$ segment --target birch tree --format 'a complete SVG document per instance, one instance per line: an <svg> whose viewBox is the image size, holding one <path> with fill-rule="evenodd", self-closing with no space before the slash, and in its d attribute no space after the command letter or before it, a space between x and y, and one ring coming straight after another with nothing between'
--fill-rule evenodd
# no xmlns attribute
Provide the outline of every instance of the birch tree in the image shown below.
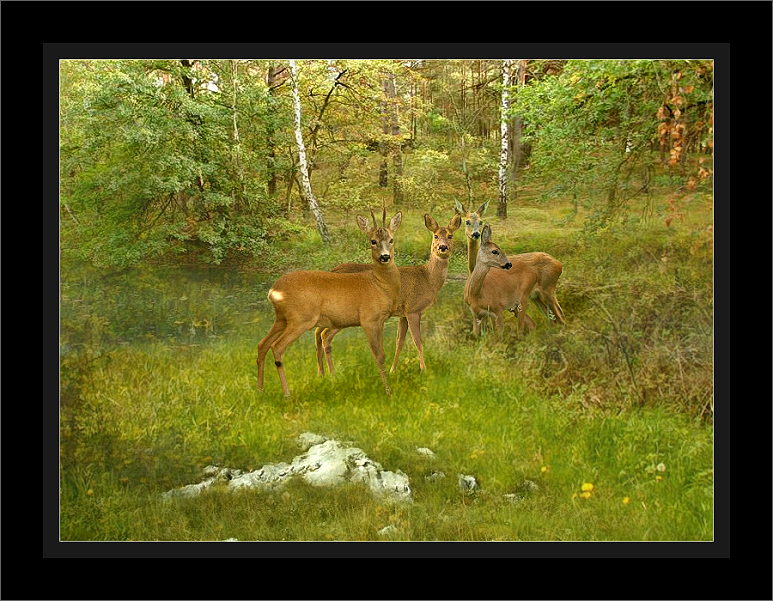
<svg viewBox="0 0 773 601"><path fill-rule="evenodd" d="M511 84L512 59L504 59L502 67L503 76L502 77L502 91L500 120L501 128L501 146L499 168L499 200L497 212L498 216L503 219L507 217L507 186L509 134L508 121L509 97L509 87Z"/></svg>
<svg viewBox="0 0 773 601"><path fill-rule="evenodd" d="M509 121L508 142L509 142L508 173L508 180L509 200L517 201L517 191L518 173L523 157L523 149L521 141L523 129L523 117L519 114L510 115ZM528 59L519 59L511 79L511 84L520 88L525 87L528 63Z"/></svg>
<svg viewBox="0 0 773 601"><path fill-rule="evenodd" d="M295 136L298 149L299 161L299 168L301 179L303 193L316 220L318 230L324 242L330 244L331 241L330 236L318 203L312 191L307 162L305 145L303 139L301 125L301 110L298 80L298 68L295 60L291 59L289 61L291 71L295 129Z"/></svg>

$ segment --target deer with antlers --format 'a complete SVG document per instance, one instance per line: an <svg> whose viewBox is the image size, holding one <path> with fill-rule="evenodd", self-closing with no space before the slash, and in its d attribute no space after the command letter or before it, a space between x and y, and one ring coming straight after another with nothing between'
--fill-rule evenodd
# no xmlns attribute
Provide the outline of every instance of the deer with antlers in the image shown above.
<svg viewBox="0 0 773 601"><path fill-rule="evenodd" d="M503 324L501 313L505 308L518 316L518 333L534 329L536 325L526 311L528 300L533 300L535 304L550 320L565 324L564 315L555 293L558 280L563 270L562 263L542 251L510 255L511 269L506 271L496 270L487 270L484 278L481 282L481 291L490 300L516 299L514 303L497 311L492 310L486 314L495 319L495 329L501 332ZM468 267L471 278L480 256L483 224L482 217L488 205L488 201L484 203L475 211L469 211L457 200L455 208L465 221L465 232L468 243ZM482 317L474 316L473 333L479 334ZM491 306L498 307L498 301Z"/></svg>
<svg viewBox="0 0 773 601"><path fill-rule="evenodd" d="M423 312L435 303L440 289L446 281L449 261L453 248L453 234L461 225L461 216L455 215L446 227L441 227L431 215L425 213L424 220L425 226L433 235L428 262L421 266L398 266L400 277L400 297L393 316L399 316L398 330L394 358L390 373L395 372L408 329L416 346L421 370L425 369L425 365L421 335L421 317ZM319 375L324 375L324 366L323 353L326 357L328 370L332 375L334 371L332 360L332 339L342 328L317 328L315 334L318 368ZM344 263L331 270L336 273L359 273L372 270L373 266L368 264Z"/></svg>
<svg viewBox="0 0 773 601"><path fill-rule="evenodd" d="M385 207L380 227L371 210L372 224L365 218L357 215L357 225L367 236L370 243L372 261L371 270L355 273L337 273L302 270L291 272L279 278L267 293L275 311L275 321L267 335L259 342L257 359L258 375L258 389L263 390L265 356L270 348L272 350L284 395L290 396L282 361L286 348L306 331L316 327L338 329L360 325L365 332L387 394L391 393L384 366L383 331L384 321L395 311L400 295L400 276L394 261L394 235L401 223L402 213L398 212L387 225Z"/></svg>

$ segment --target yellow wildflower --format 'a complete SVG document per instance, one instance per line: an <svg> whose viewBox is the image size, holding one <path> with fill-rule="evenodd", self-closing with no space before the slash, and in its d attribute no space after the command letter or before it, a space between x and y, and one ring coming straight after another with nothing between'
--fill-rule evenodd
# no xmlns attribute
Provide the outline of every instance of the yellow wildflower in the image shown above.
<svg viewBox="0 0 773 601"><path fill-rule="evenodd" d="M591 483L583 483L581 487L581 490L585 492L589 492L593 490L595 486Z"/></svg>
<svg viewBox="0 0 773 601"><path fill-rule="evenodd" d="M658 475L656 475L655 479L656 481L660 481L662 480L662 476Z"/></svg>
<svg viewBox="0 0 773 601"><path fill-rule="evenodd" d="M93 495L94 493L93 489L88 489L85 494L89 496Z"/></svg>
<svg viewBox="0 0 773 601"><path fill-rule="evenodd" d="M542 466L540 470L542 474L548 471L549 470L549 466Z"/></svg>
<svg viewBox="0 0 773 601"><path fill-rule="evenodd" d="M578 495L582 498L590 498L591 496L591 492L589 491L585 491L583 492L582 492Z"/></svg>
<svg viewBox="0 0 773 601"><path fill-rule="evenodd" d="M628 504L630 503L630 497L626 497L628 496L624 497L623 496L622 503L627 505Z"/></svg>

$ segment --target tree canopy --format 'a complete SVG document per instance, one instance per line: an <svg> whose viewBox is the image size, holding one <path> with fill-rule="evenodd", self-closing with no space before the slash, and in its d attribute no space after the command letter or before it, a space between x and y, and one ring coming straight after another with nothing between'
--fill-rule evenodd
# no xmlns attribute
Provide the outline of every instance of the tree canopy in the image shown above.
<svg viewBox="0 0 773 601"><path fill-rule="evenodd" d="M508 195L539 179L552 182L540 192L544 200L573 198L587 208L589 228L617 218L646 191L655 165L670 172L675 191L666 223L678 213L679 192L693 188L711 175L713 90L713 64L705 60L518 60L525 70L508 82L509 109L502 115L502 60L297 60L303 139L307 153L307 174L322 212L345 213L384 203L420 207L452 206L455 199L482 201L497 196L500 122L517 123L515 167L508 171ZM313 220L303 196L295 134L290 69L287 60L166 59L162 60L63 60L60 64L60 196L63 248L98 265L121 267L160 256L217 263L269 253L273 241L310 227Z"/></svg>

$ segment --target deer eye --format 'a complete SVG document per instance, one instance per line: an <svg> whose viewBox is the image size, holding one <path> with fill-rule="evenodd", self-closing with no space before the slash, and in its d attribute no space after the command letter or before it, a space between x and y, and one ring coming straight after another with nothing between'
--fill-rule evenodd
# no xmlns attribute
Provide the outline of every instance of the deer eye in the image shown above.
<svg viewBox="0 0 773 601"><path fill-rule="evenodd" d="M494 250L493 249L492 254L497 255L499 254L499 251L498 250Z"/></svg>
<svg viewBox="0 0 773 601"><path fill-rule="evenodd" d="M453 237L453 235L449 234L447 237L450 239L454 238Z"/></svg>
<svg viewBox="0 0 773 601"><path fill-rule="evenodd" d="M438 239L438 235L434 235L434 239Z"/></svg>
<svg viewBox="0 0 773 601"><path fill-rule="evenodd" d="M375 240L371 240L371 244L374 245L378 242Z"/></svg>
<svg viewBox="0 0 773 601"><path fill-rule="evenodd" d="M471 224L470 220L467 220L466 223L466 225L471 225Z"/></svg>
<svg viewBox="0 0 773 601"><path fill-rule="evenodd" d="M390 239L390 242L388 243L393 244L393 239Z"/></svg>

